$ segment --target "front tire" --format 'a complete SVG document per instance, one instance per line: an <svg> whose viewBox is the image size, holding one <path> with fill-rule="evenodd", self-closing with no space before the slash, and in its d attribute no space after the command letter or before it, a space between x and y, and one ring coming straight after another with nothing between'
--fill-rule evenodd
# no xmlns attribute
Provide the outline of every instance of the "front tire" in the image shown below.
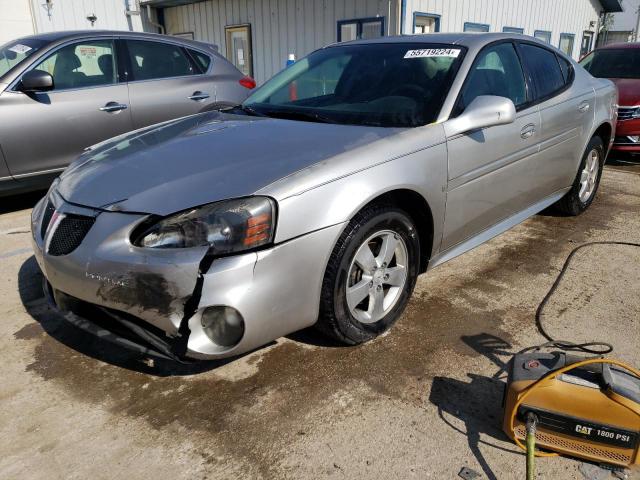
<svg viewBox="0 0 640 480"><path fill-rule="evenodd" d="M588 144L582 159L578 172L571 189L564 197L555 204L556 208L565 215L576 216L584 212L591 204L595 198L600 181L605 160L605 155L603 142L600 137L594 136Z"/></svg>
<svg viewBox="0 0 640 480"><path fill-rule="evenodd" d="M339 342L351 345L363 343L374 338L389 329L405 309L416 283L420 254L420 245L417 231L410 216L402 210L390 205L373 205L358 213L348 224L335 246L326 269L321 295L320 316L317 327L320 331Z"/></svg>

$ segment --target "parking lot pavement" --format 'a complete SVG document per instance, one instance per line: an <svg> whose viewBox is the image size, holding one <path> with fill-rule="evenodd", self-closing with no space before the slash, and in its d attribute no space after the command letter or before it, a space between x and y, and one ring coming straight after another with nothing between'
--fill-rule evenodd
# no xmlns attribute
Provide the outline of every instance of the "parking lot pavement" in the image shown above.
<svg viewBox="0 0 640 480"><path fill-rule="evenodd" d="M317 478L455 478L462 467L469 467L487 478L524 478L525 459L500 431L504 367L513 352L544 341L534 326L534 311L555 278L568 253L583 242L597 240L640 241L640 167L606 170L601 189L590 211L575 219L543 213L471 252L421 277L410 307L390 333L362 347L350 348L327 345L313 333L303 332L228 363L178 367L168 363L148 361L85 336L68 325L46 306L41 293L41 278L29 246L29 209L34 197L2 201L0 220L0 314L0 349L3 367L0 407L0 478L14 479ZM616 346L614 357L640 366L640 248L617 246L593 246L582 250L546 309L545 322L552 335L574 341L605 340ZM563 458L539 459L540 478L581 478L579 462Z"/></svg>

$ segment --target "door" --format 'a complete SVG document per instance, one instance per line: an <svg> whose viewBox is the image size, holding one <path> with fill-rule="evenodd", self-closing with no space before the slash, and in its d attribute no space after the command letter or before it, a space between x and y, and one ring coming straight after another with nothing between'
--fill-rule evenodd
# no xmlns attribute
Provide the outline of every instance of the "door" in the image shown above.
<svg viewBox="0 0 640 480"><path fill-rule="evenodd" d="M18 176L62 169L80 154L84 148L132 129L131 117L128 108L128 94L126 85L118 83L114 43L113 39L97 39L77 42L59 48L33 67L50 73L54 81L54 89L47 92L25 94L16 89L5 91L0 97L0 141L11 175Z"/></svg>
<svg viewBox="0 0 640 480"><path fill-rule="evenodd" d="M192 59L186 49L177 44L144 40L124 40L128 59L128 83L132 117L134 127L139 128L168 120L201 112L215 103L216 93L212 77L204 73L209 69L210 57L205 70L202 66L206 59L198 60Z"/></svg>
<svg viewBox="0 0 640 480"><path fill-rule="evenodd" d="M448 175L447 200L442 248L447 249L477 234L535 202L532 193L537 180L536 158L540 127L539 109L530 105L524 73L514 45L510 41L491 45L480 52L465 81L452 116L459 114L479 95L493 95L506 97L512 100L517 110L516 120L511 124L495 126L448 138Z"/></svg>
<svg viewBox="0 0 640 480"><path fill-rule="evenodd" d="M586 137L590 134L594 116L595 93L588 80L576 79L571 63L556 53L543 47L524 43L520 47L525 68L529 73L536 101L539 105L542 126L540 134L540 152L538 164L539 193L549 195L572 184L587 141Z"/></svg>
<svg viewBox="0 0 640 480"><path fill-rule="evenodd" d="M580 59L586 55L591 51L594 33L589 31L584 31L582 37L580 53Z"/></svg>
<svg viewBox="0 0 640 480"><path fill-rule="evenodd" d="M251 34L251 28L249 24L244 25L230 26L225 26L226 54L227 59L246 76L253 77L252 45Z"/></svg>

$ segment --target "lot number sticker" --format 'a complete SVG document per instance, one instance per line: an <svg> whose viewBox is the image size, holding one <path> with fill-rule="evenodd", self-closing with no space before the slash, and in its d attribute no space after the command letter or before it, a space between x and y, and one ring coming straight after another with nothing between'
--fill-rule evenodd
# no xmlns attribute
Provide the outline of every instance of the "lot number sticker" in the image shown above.
<svg viewBox="0 0 640 480"><path fill-rule="evenodd" d="M32 49L31 47L21 44L17 44L12 47L9 48L10 51L20 54L22 54L26 53Z"/></svg>
<svg viewBox="0 0 640 480"><path fill-rule="evenodd" d="M404 58L414 58L437 57L458 57L461 49L449 49L440 48L436 49L426 49L410 50L406 52Z"/></svg>

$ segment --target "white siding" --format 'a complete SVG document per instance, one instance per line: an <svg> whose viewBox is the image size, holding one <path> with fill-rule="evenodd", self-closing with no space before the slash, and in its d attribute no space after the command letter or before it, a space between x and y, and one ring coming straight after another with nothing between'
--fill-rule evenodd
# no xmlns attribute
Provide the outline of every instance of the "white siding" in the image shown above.
<svg viewBox="0 0 640 480"><path fill-rule="evenodd" d="M127 4L127 0L57 0L52 2L51 16L44 6L45 0L31 0L33 14L37 32L92 29L105 29L135 31L143 31L141 15L126 16L125 12ZM87 17L92 14L98 18L92 27ZM130 0L129 4L135 9L135 2Z"/></svg>
<svg viewBox="0 0 640 480"><path fill-rule="evenodd" d="M398 8L397 0L209 0L200 2L164 9L166 33L171 34L193 32L195 40L205 41L217 45L222 55L226 53L224 26L251 23L254 76L260 84L283 68L289 53L293 53L299 58L318 48L337 41L337 20L371 17L385 17L385 34L396 34Z"/></svg>
<svg viewBox="0 0 640 480"><path fill-rule="evenodd" d="M413 33L413 12L421 12L441 15L440 32L462 32L465 22L488 24L491 32L501 32L504 26L524 28L524 34L533 35L536 30L552 31L551 43L555 46L559 45L561 32L575 35L574 40L573 55L576 59L580 52L580 47L583 31L587 30L595 32L601 6L598 0L407 0L403 33Z"/></svg>
<svg viewBox="0 0 640 480"><path fill-rule="evenodd" d="M17 38L33 34L34 30L29 4L29 0L0 0L0 45Z"/></svg>

